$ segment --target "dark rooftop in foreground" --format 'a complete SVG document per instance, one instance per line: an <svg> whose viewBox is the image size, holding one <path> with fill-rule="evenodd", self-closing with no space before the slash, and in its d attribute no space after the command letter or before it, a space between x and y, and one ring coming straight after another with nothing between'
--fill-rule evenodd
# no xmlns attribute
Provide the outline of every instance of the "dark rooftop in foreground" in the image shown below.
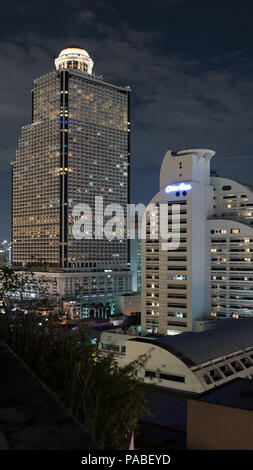
<svg viewBox="0 0 253 470"><path fill-rule="evenodd" d="M147 386L145 393L146 397L149 401L151 414L142 416L139 420L139 433L136 434L136 445L140 444L142 449L175 449L180 450L185 449L186 445L186 416L187 398L194 396L192 394L172 391L169 390L163 391Z"/></svg>
<svg viewBox="0 0 253 470"><path fill-rule="evenodd" d="M146 342L163 348L175 355L190 367L199 364L210 361L216 358L225 356L237 351L245 349L253 346L253 318L247 319L227 319L215 321L216 327L206 331L200 332L187 332L173 336L168 336L153 338L140 337L131 339L128 341Z"/></svg>

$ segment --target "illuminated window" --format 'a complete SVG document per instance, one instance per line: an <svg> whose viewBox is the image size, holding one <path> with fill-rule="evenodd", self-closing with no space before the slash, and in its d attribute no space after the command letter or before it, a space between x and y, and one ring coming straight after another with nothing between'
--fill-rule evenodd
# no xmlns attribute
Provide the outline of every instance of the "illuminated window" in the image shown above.
<svg viewBox="0 0 253 470"><path fill-rule="evenodd" d="M226 234L226 229L216 229L215 232L212 230L211 229L211 233L222 234Z"/></svg>
<svg viewBox="0 0 253 470"><path fill-rule="evenodd" d="M168 275L168 279L171 280L187 280L187 276L185 275Z"/></svg>
<svg viewBox="0 0 253 470"><path fill-rule="evenodd" d="M172 330L168 329L167 331L167 335L172 335L172 336L182 333L181 331L177 330Z"/></svg>
<svg viewBox="0 0 253 470"><path fill-rule="evenodd" d="M231 228L231 232L232 234L236 234L240 233L240 230L236 228L232 229Z"/></svg>

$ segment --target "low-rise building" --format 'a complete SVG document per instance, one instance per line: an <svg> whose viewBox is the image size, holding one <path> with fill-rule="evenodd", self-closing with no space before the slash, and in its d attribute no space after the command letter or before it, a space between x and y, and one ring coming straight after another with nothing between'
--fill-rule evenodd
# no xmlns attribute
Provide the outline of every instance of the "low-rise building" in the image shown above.
<svg viewBox="0 0 253 470"><path fill-rule="evenodd" d="M173 336L139 336L119 335L102 333L98 350L104 354L113 354L119 361L119 365L123 366L132 362L141 357L146 357L145 365L139 369L139 376L146 383L168 388L197 393L201 393L239 377L253 378L253 319L228 319L216 321L216 327L200 332L190 332Z"/></svg>
<svg viewBox="0 0 253 470"><path fill-rule="evenodd" d="M126 294L120 295L115 297L115 312L118 313L128 316L134 313L141 312L141 295L137 293L128 293L130 294Z"/></svg>

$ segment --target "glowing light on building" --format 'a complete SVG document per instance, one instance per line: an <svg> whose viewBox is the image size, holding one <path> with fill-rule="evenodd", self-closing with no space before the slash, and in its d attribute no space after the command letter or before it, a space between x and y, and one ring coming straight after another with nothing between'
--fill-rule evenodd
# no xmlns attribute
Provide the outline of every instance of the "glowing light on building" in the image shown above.
<svg viewBox="0 0 253 470"><path fill-rule="evenodd" d="M172 192L183 191L188 191L192 189L192 185L190 183L186 183L182 182L182 183L170 185L166 186L164 191L168 194Z"/></svg>

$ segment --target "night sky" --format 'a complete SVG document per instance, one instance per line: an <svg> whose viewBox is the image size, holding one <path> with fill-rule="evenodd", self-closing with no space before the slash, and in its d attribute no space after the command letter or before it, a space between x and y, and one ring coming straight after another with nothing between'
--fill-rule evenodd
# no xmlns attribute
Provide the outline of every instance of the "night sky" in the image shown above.
<svg viewBox="0 0 253 470"><path fill-rule="evenodd" d="M253 9L250 1L204 0L161 0L109 1L95 0L28 1L7 1L1 7L0 57L1 65L0 109L1 120L0 175L0 207L1 211L0 238L10 239L11 183L10 161L14 160L21 126L31 122L31 90L33 86L33 79L54 69L54 60L62 49L75 42L88 51L94 62L94 73L103 74L105 80L120 85L129 85L132 90L131 124L132 128L131 151L131 202L148 202L158 190L160 165L166 150L190 147L202 147L214 149L216 153L212 160L212 167L219 175L253 185L253 22Z"/></svg>

